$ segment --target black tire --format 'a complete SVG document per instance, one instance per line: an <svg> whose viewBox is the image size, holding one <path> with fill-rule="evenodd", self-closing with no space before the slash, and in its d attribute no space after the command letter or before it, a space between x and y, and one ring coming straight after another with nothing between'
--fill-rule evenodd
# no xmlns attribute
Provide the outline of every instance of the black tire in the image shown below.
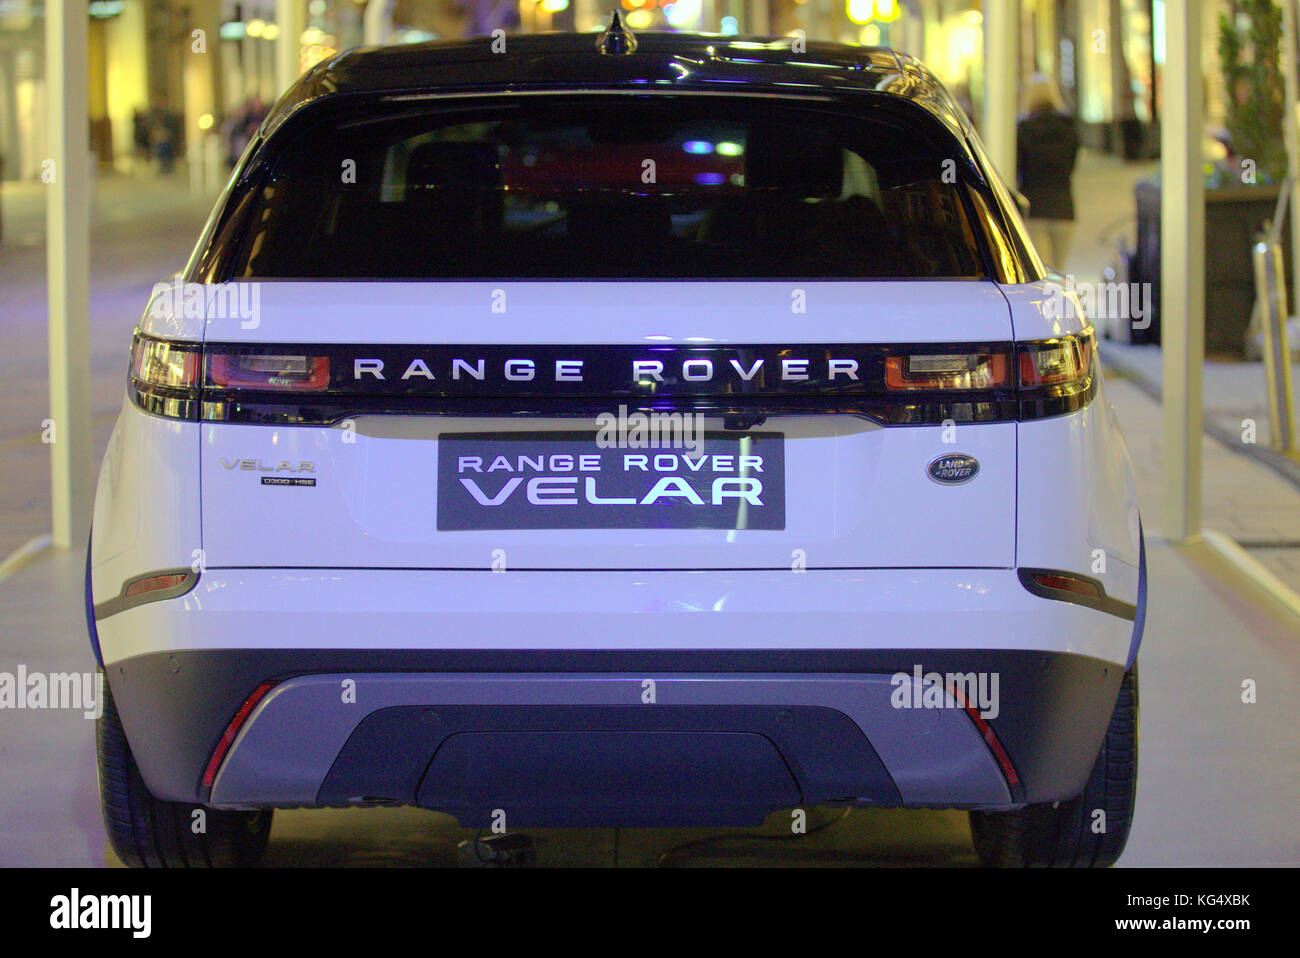
<svg viewBox="0 0 1300 958"><path fill-rule="evenodd" d="M974 846L982 864L989 867L1068 867L1093 868L1110 867L1121 855L1129 834L1136 794L1139 707L1137 663L1124 676L1107 732L1083 793L1073 800L1035 805L1008 812L969 812ZM1092 832L1096 810L1104 811L1104 833Z"/></svg>
<svg viewBox="0 0 1300 958"><path fill-rule="evenodd" d="M111 846L122 861L130 867L171 868L236 867L255 865L261 858L268 843L273 811L225 811L194 804L159 800L149 792L141 776L124 733L110 690L105 684L103 716L97 720L96 734L99 783L103 820ZM196 835L193 829L194 811L202 809L205 831Z"/></svg>

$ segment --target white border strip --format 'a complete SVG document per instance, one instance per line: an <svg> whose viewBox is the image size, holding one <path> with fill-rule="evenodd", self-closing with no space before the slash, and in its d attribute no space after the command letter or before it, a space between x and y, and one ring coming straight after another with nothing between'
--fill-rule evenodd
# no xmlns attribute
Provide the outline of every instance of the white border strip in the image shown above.
<svg viewBox="0 0 1300 958"><path fill-rule="evenodd" d="M1202 533L1202 541L1227 562L1239 573L1251 580L1253 584L1283 606L1292 615L1300 621L1300 596L1243 549L1239 544L1229 537L1214 530L1204 529Z"/></svg>
<svg viewBox="0 0 1300 958"><path fill-rule="evenodd" d="M37 560L52 549L52 535L44 534L31 539L8 556L0 565L0 584L26 566Z"/></svg>

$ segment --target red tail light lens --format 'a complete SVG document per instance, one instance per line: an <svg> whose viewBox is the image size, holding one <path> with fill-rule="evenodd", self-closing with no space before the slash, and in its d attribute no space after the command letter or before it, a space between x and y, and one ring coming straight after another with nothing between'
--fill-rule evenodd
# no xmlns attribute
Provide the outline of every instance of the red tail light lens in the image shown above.
<svg viewBox="0 0 1300 958"><path fill-rule="evenodd" d="M198 346L145 338L137 334L133 343L131 374L139 382L148 386L187 389L198 385Z"/></svg>
<svg viewBox="0 0 1300 958"><path fill-rule="evenodd" d="M321 391L329 387L329 358L324 356L250 353L216 353L208 357L207 385L228 388L298 391Z"/></svg>
<svg viewBox="0 0 1300 958"><path fill-rule="evenodd" d="M1020 385L1027 388L1075 384L1086 380L1092 375L1094 344L1090 333L1080 336L1071 336L1045 342L1027 343L1022 347L1019 357L1019 375Z"/></svg>
<svg viewBox="0 0 1300 958"><path fill-rule="evenodd" d="M894 390L981 389L997 388L1008 384L1008 356L1002 353L982 354L923 354L888 356L885 360L885 377L887 389Z"/></svg>

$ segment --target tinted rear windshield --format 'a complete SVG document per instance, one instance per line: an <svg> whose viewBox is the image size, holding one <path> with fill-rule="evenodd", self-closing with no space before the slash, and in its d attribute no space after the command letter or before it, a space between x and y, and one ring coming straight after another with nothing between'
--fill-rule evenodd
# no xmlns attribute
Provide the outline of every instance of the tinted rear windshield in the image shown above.
<svg viewBox="0 0 1300 958"><path fill-rule="evenodd" d="M714 97L587 97L578 102L535 96L484 106L319 124L296 136L276 159L248 217L233 273L242 277L415 279L598 278L976 278L985 274L951 151L892 117L876 119L767 100Z"/></svg>

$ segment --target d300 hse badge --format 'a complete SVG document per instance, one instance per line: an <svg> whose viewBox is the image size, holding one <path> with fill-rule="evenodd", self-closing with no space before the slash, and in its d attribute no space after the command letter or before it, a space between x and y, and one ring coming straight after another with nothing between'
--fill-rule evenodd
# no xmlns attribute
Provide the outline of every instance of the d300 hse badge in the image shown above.
<svg viewBox="0 0 1300 958"><path fill-rule="evenodd" d="M931 479L942 484L960 484L971 480L977 475L980 467L978 462L974 457L964 454L946 454L935 459L928 465L927 471Z"/></svg>

